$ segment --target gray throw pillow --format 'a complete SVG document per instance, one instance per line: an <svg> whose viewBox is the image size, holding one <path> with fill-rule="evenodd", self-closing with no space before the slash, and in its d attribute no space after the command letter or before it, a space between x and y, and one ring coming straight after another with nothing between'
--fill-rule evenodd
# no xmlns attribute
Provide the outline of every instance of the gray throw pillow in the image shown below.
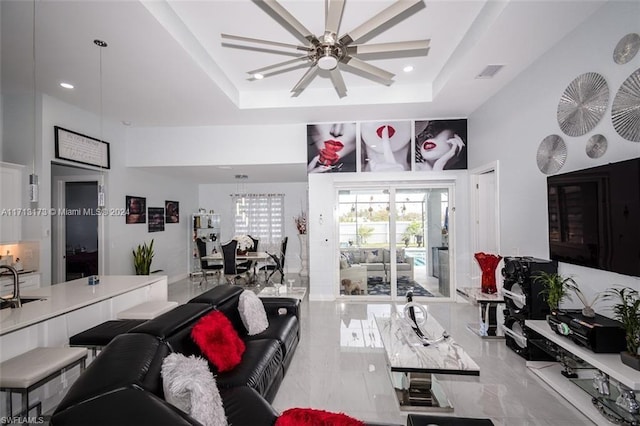
<svg viewBox="0 0 640 426"><path fill-rule="evenodd" d="M267 329L269 325L265 309L263 304L259 297L251 290L244 290L241 294L239 300L238 308L241 319L249 335L255 335L261 333Z"/></svg>
<svg viewBox="0 0 640 426"><path fill-rule="evenodd" d="M166 401L188 414L205 426L228 426L228 424L221 399L214 376L209 369L207 361L203 358L192 355L188 357L178 353L173 353L164 358L161 370L162 383Z"/></svg>

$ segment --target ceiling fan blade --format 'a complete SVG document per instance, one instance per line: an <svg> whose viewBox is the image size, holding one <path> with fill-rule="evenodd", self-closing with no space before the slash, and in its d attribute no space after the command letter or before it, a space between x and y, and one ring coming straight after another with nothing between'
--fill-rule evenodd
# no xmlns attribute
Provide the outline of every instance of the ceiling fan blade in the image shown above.
<svg viewBox="0 0 640 426"><path fill-rule="evenodd" d="M267 78L272 76L281 74L303 68L309 67L309 64L305 64L304 63L300 64L297 64L289 67L278 69L278 70L263 74L263 78ZM255 80L255 78L251 77L247 80Z"/></svg>
<svg viewBox="0 0 640 426"><path fill-rule="evenodd" d="M342 61L346 65L351 68L364 77L378 81L387 86L392 85L394 74L377 67L369 64L357 58L348 56Z"/></svg>
<svg viewBox="0 0 640 426"><path fill-rule="evenodd" d="M423 0L399 0L394 3L356 28L350 31L340 38L341 42L346 45L357 41L364 38L372 33L389 27L396 24L401 20L414 13L420 8L425 7Z"/></svg>
<svg viewBox="0 0 640 426"><path fill-rule="evenodd" d="M317 64L312 65L294 87L291 91L293 93L292 97L297 97L310 83L314 79L318 72L318 68Z"/></svg>
<svg viewBox="0 0 640 426"><path fill-rule="evenodd" d="M226 39L246 42L251 43L264 44L268 45L281 47L294 49L299 50L308 51L312 50L308 47L272 41L247 37L227 34L222 33L220 38Z"/></svg>
<svg viewBox="0 0 640 426"><path fill-rule="evenodd" d="M304 55L305 56L300 56L296 58L282 62L274 64L261 68L253 70L246 72L251 75L252 75L277 68L283 67L288 65L300 62L308 59L308 56ZM270 76L274 74L269 74ZM266 77L268 75L263 75Z"/></svg>
<svg viewBox="0 0 640 426"><path fill-rule="evenodd" d="M345 0L325 0L325 32L327 33L338 34L339 28L344 10Z"/></svg>
<svg viewBox="0 0 640 426"><path fill-rule="evenodd" d="M347 93L347 89L343 78L341 73L337 67L330 71L330 77L335 89L339 96L341 98L345 97Z"/></svg>
<svg viewBox="0 0 640 426"><path fill-rule="evenodd" d="M312 43L317 42L316 37L301 23L282 6L275 0L253 0L253 2L300 40L306 43Z"/></svg>
<svg viewBox="0 0 640 426"><path fill-rule="evenodd" d="M430 40L421 40L373 44L353 45L347 47L348 55L358 55L391 54L397 56L424 56L428 54L429 50Z"/></svg>

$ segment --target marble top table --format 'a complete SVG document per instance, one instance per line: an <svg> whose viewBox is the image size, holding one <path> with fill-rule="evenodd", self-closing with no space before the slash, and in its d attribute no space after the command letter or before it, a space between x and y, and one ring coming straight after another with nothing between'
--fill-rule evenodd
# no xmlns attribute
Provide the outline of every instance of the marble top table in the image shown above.
<svg viewBox="0 0 640 426"><path fill-rule="evenodd" d="M458 343L451 337L441 342L425 346L421 342L411 327L397 313L389 317L376 317L376 321L386 353L391 371L406 372L416 372L479 376L480 368ZM426 324L420 327L429 338L434 339L442 335L444 328L429 314Z"/></svg>
<svg viewBox="0 0 640 426"><path fill-rule="evenodd" d="M263 288L258 294L259 297L284 297L295 298L301 301L304 300L307 291L307 287L294 287L288 288L284 285L279 288L279 292L277 292L275 287L271 287L271 286Z"/></svg>
<svg viewBox="0 0 640 426"><path fill-rule="evenodd" d="M458 343L449 337L442 341L424 346L411 327L398 313L392 313L391 317L376 317L376 322L385 351L392 381L400 409L408 411L453 411L453 406L447 397L434 374L445 374L479 376L480 368ZM428 338L433 340L441 336L444 331L442 327L430 314L425 324L421 325L421 329Z"/></svg>

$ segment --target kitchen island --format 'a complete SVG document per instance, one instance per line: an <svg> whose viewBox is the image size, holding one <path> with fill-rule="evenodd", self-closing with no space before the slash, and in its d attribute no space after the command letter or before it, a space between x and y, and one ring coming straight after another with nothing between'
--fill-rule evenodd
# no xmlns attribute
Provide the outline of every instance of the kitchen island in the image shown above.
<svg viewBox="0 0 640 426"><path fill-rule="evenodd" d="M70 336L116 317L117 313L140 303L153 300L167 301L167 276L137 276L100 276L100 283L96 285L88 285L87 277L63 283L22 292L21 297L36 297L42 299L23 304L21 308L0 310L0 362L39 346L66 346Z"/></svg>

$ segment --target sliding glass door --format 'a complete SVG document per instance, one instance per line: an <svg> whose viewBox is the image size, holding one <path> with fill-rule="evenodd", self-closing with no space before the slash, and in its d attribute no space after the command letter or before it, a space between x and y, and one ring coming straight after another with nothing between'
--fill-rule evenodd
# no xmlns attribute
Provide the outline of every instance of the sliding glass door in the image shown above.
<svg viewBox="0 0 640 426"><path fill-rule="evenodd" d="M343 188L338 190L340 261L340 294L346 297L379 297L389 299L404 298L409 290L417 297L450 297L449 235L452 231L449 218L452 187L444 185L422 184L384 186L361 188Z"/></svg>

